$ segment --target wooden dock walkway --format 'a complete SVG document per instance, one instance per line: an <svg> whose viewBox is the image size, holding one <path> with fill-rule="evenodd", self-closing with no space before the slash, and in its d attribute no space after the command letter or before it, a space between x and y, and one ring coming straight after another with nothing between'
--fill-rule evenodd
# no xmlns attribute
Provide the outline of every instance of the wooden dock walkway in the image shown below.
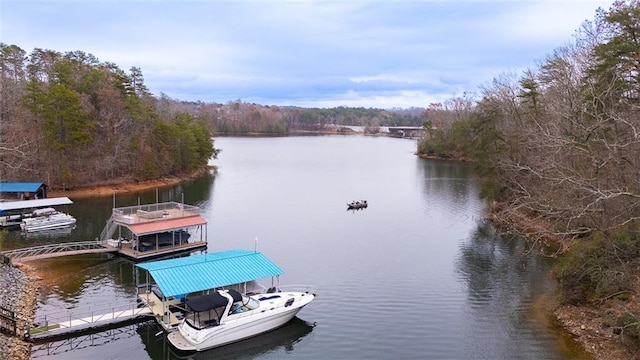
<svg viewBox="0 0 640 360"><path fill-rule="evenodd" d="M109 326L139 319L156 319L166 330L170 330L178 325L182 319L177 317L182 311L175 312L180 308L181 301L177 299L163 301L154 293L150 291L143 291L138 296L138 302L124 301L105 305L97 308L81 309L74 309L54 313L50 312L37 318L33 324L26 332L28 338L38 340L67 337L75 333L84 332L94 332Z"/></svg>
<svg viewBox="0 0 640 360"><path fill-rule="evenodd" d="M12 250L2 252L2 254L13 262L23 262L56 257L72 255L95 253L103 253L116 252L119 250L115 247L109 246L106 242L96 241L83 241L79 242L59 243Z"/></svg>
<svg viewBox="0 0 640 360"><path fill-rule="evenodd" d="M130 244L123 245L119 247L110 245L104 241L83 241L79 242L59 243L5 251L0 254L10 259L12 263L17 263L37 260L71 255L104 253L119 254L134 260L145 260L160 256L186 251L205 248L207 245L207 241L197 241L143 251L135 251Z"/></svg>
<svg viewBox="0 0 640 360"><path fill-rule="evenodd" d="M37 324L28 331L29 337L35 340L69 335L73 333L96 329L110 325L141 318L153 317L152 307L128 303L107 305L103 307L84 310L75 309L72 311L56 313L48 313L41 318L36 320Z"/></svg>

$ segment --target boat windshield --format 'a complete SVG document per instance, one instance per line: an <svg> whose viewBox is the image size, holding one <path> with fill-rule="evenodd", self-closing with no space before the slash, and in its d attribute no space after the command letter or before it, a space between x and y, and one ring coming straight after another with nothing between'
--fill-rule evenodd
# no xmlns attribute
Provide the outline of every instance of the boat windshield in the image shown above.
<svg viewBox="0 0 640 360"><path fill-rule="evenodd" d="M230 310L230 314L237 314L253 310L259 307L259 302L251 297L243 294L241 301L234 302Z"/></svg>
<svg viewBox="0 0 640 360"><path fill-rule="evenodd" d="M247 308L249 310L253 310L258 308L259 306L259 301L251 297L245 295L244 297L243 295L243 306Z"/></svg>

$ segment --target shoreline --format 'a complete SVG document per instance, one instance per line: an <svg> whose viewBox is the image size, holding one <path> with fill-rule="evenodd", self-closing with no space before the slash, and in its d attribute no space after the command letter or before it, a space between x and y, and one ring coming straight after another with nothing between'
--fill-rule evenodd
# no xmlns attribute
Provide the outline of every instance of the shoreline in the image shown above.
<svg viewBox="0 0 640 360"><path fill-rule="evenodd" d="M40 280L31 269L26 265L20 264L16 265L0 264L0 303L4 307L10 309L15 312L18 320L16 324L17 332L23 331L28 323L32 323L34 319L37 305L37 300L40 284ZM0 353L7 356L7 359L24 360L29 360L31 357L31 349L32 343L24 340L20 338L0 333Z"/></svg>
<svg viewBox="0 0 640 360"><path fill-rule="evenodd" d="M103 197L115 195L149 190L174 186L197 178L211 173L216 167L208 167L185 176L179 176L165 177L153 180L135 181L136 180L123 181L107 185L98 185L68 189L59 189L55 188L48 190L47 197L61 197L80 198Z"/></svg>
<svg viewBox="0 0 640 360"><path fill-rule="evenodd" d="M546 310L556 323L579 346L594 359L601 360L640 360L640 343L636 340L630 339L623 334L615 332L615 327L607 318L607 313L612 310L605 303L600 308L586 305L577 306L558 303L555 297L551 305ZM533 221L522 214L512 214L511 220L497 218L495 209L490 209L487 215L488 219L497 227L500 233L516 233L527 239L531 239L531 234L541 234L547 227L542 223ZM560 240L551 236L546 236L537 240L542 246L564 247ZM635 288L640 289L640 280Z"/></svg>

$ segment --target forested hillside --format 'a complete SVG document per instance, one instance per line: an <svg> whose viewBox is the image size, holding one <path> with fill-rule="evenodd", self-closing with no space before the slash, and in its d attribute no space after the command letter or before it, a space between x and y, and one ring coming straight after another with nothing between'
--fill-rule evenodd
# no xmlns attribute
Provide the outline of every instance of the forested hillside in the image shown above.
<svg viewBox="0 0 640 360"><path fill-rule="evenodd" d="M368 127L373 133L381 126L408 125L419 126L423 124L422 109L392 110L353 108L313 109L252 104L237 100L224 104L182 101L170 98L163 94L156 98L146 88L141 69L133 67L127 72L108 62L101 62L92 55L79 51L62 53L50 50L35 49L29 54L18 46L0 43L0 181L33 181L46 183L53 188L69 188L119 183L125 181L153 179L165 176L183 175L205 167L210 157L215 156L217 151L213 146L212 135L239 134L285 135L294 130L321 131L341 125L356 125Z"/></svg>
<svg viewBox="0 0 640 360"><path fill-rule="evenodd" d="M420 142L419 149L423 154L473 158L485 178L484 195L494 201L496 217L504 224L527 224L521 229L534 239L559 239L561 253L569 249L556 268L563 301L573 304L595 304L609 308L610 326L620 332L640 336L640 304L635 300L639 289L640 257L640 40L640 1L615 2L609 10L598 12L593 21L585 22L578 32L575 42L554 51L539 66L519 76L508 73L483 90L479 98L463 97L427 110L428 120L438 129Z"/></svg>
<svg viewBox="0 0 640 360"><path fill-rule="evenodd" d="M28 57L24 50L14 45L0 44L0 181L32 181L43 182L54 188L109 184L125 181L151 179L172 175L182 175L205 167L211 157L216 155L209 128L204 120L180 111L163 111L162 101L153 97L146 89L140 68L132 68L128 74L111 63L101 63L93 56L80 51L63 53L47 50L35 49Z"/></svg>
<svg viewBox="0 0 640 360"><path fill-rule="evenodd" d="M334 131L342 125L352 125L366 127L370 133L377 133L380 126L422 126L425 120L423 114L424 109L420 108L404 109L385 109L341 107L331 108L305 108L289 106L285 107L248 103L238 100L223 104L196 102L177 102L165 98L166 102L173 108L178 107L196 116L207 120L214 134L223 135L255 134L272 135L286 135L296 131Z"/></svg>

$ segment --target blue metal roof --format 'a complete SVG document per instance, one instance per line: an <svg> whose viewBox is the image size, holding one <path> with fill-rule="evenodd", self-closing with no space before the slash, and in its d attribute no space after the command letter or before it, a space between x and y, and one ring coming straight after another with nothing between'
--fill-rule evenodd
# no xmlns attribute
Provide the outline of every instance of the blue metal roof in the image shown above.
<svg viewBox="0 0 640 360"><path fill-rule="evenodd" d="M36 192L44 183L28 182L2 182L0 185L0 193L3 192Z"/></svg>
<svg viewBox="0 0 640 360"><path fill-rule="evenodd" d="M185 295L191 293L245 282L280 275L284 272L261 253L247 250L230 250L221 252L211 253L180 258L142 263L135 266L148 271L164 295L168 297Z"/></svg>

